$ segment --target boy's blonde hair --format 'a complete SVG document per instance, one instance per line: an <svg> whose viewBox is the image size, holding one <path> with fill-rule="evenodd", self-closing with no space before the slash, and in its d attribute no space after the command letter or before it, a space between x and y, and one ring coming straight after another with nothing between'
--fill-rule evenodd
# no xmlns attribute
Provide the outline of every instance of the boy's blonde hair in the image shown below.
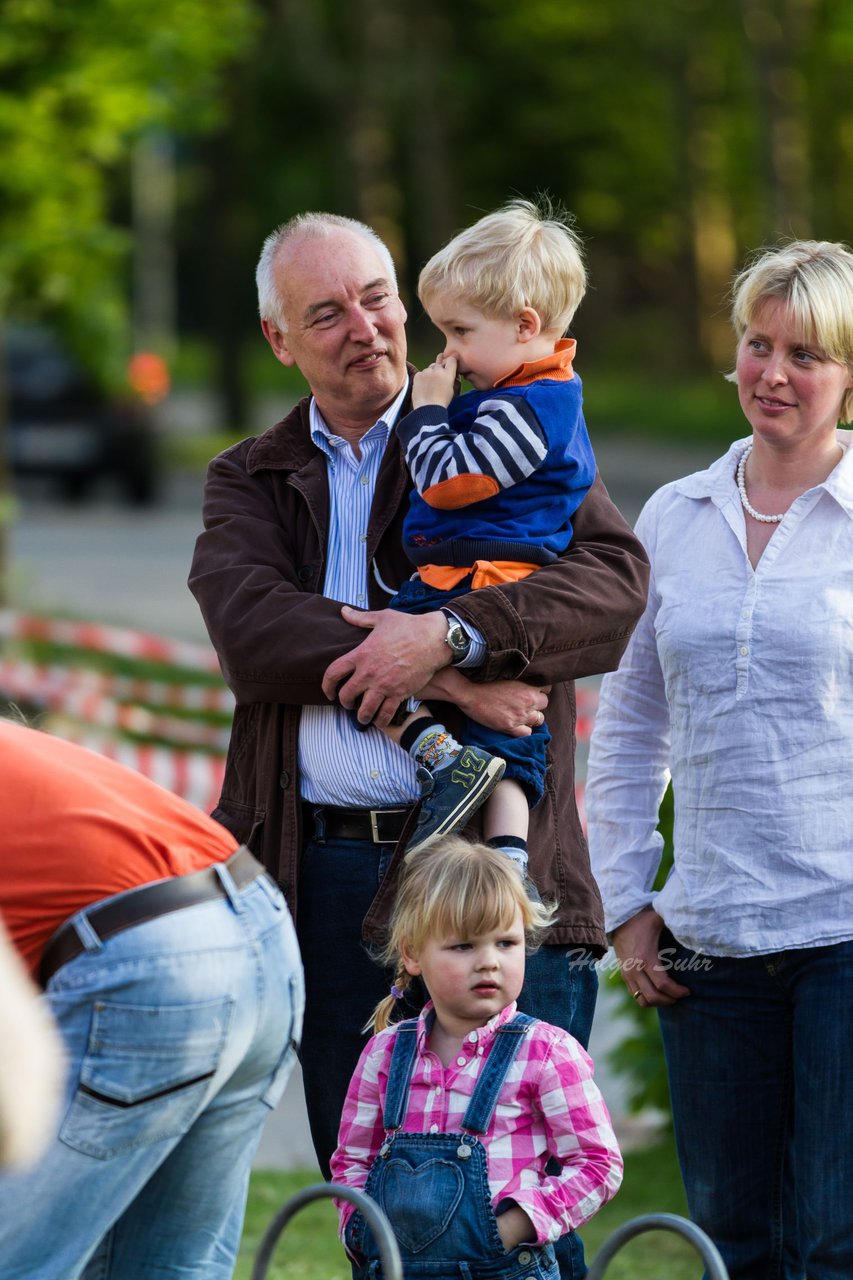
<svg viewBox="0 0 853 1280"><path fill-rule="evenodd" d="M519 872L506 854L484 844L470 843L460 837L447 837L427 845L406 857L391 921L389 941L379 960L394 971L394 989L403 994L411 980L400 955L403 947L416 954L429 938L468 938L508 926L514 918L516 907L520 909L528 949L536 949L557 908L529 900ZM378 1003L370 1024L376 1032L388 1026L398 997L393 994Z"/></svg>
<svg viewBox="0 0 853 1280"><path fill-rule="evenodd" d="M566 211L543 196L536 203L518 198L455 236L427 262L420 274L417 293L426 310L440 292L460 298L490 317L510 318L528 306L538 313L544 330L565 333L587 289L581 242Z"/></svg>
<svg viewBox="0 0 853 1280"><path fill-rule="evenodd" d="M786 307L806 340L814 341L829 357L853 372L853 252L843 243L802 240L760 250L733 281L731 317L738 343L767 301L780 300ZM849 422L853 413L853 391L852 387L845 394L841 407L841 420ZM729 374L729 380L736 381L736 374Z"/></svg>

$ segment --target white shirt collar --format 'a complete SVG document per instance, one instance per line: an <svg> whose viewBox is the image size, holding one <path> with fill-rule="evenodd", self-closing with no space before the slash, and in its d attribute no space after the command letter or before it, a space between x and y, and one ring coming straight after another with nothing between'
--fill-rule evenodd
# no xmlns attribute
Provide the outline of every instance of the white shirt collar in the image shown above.
<svg viewBox="0 0 853 1280"><path fill-rule="evenodd" d="M726 453L705 470L696 472L674 483L675 490L685 497L697 499L709 498L720 508L737 497L735 472L740 455L750 442L751 437L745 437L734 442ZM845 453L826 480L814 488L823 488L849 516L853 520L853 450L850 446L853 439L853 432L844 430L838 432L839 443L844 447Z"/></svg>

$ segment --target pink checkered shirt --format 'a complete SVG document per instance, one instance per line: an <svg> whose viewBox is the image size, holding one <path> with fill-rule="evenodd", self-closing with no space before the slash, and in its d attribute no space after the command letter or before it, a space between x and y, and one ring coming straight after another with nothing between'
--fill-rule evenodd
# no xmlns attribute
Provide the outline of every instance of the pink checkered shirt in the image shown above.
<svg viewBox="0 0 853 1280"><path fill-rule="evenodd" d="M502 1088L487 1133L481 1136L487 1155L489 1187L493 1206L508 1197L522 1207L534 1224L537 1243L553 1242L591 1217L617 1190L622 1180L622 1160L605 1103L592 1077L592 1060L568 1033L550 1024L538 1021L524 1038ZM418 1044L404 1129L411 1132L457 1132L498 1027L515 1015L515 1003L466 1038L457 1057L446 1068L428 1048L425 1017L432 1007L429 1003L419 1018ZM331 1164L333 1181L362 1190L385 1136L382 1119L395 1032L393 1027L374 1035L365 1047L348 1090L336 1149ZM351 1204L338 1201L341 1235L354 1208ZM546 1176L545 1165L552 1155L563 1164L560 1174Z"/></svg>

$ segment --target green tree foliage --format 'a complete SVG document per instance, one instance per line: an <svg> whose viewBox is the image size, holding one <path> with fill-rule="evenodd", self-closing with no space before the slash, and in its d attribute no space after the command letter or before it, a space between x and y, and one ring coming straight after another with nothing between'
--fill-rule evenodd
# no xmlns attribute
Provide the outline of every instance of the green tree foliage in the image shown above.
<svg viewBox="0 0 853 1280"><path fill-rule="evenodd" d="M688 368L721 372L732 356L725 301L728 282L747 251L782 236L848 237L853 178L853 10L847 0L658 0L652 7L626 0L527 0L522 6L487 0L434 0L427 6L408 0L278 0L265 6L262 39L252 53L224 132L239 142L239 181L230 183L230 244L243 254L245 279L264 232L302 208L329 208L367 219L385 235L398 258L411 303L418 267L451 232L514 194L548 190L575 212L588 246L593 287L582 309L584 359L658 370L662 376ZM413 305L414 336L432 340Z"/></svg>
<svg viewBox="0 0 853 1280"><path fill-rule="evenodd" d="M185 131L213 126L218 118L222 67L245 47L255 14L249 0L116 0L4 0L0 41L0 317L44 311L64 321L77 346L107 362L126 356L127 283L124 266L129 237L117 224L114 207L118 178L126 171L131 145L146 130L159 127Z"/></svg>

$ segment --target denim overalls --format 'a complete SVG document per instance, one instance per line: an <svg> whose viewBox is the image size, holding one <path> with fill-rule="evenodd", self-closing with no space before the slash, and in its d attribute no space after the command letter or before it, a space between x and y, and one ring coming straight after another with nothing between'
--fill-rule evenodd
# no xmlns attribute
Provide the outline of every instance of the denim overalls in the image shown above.
<svg viewBox="0 0 853 1280"><path fill-rule="evenodd" d="M507 1253L499 1236L488 1184L486 1150L475 1134L485 1133L509 1068L529 1027L536 1021L524 1014L519 1014L498 1029L463 1119L461 1133L413 1133L400 1131L405 1118L412 1073L417 1050L417 1018L400 1023L396 1032L383 1119L387 1137L369 1172L365 1190L387 1215L400 1248L405 1279L427 1280L560 1280L552 1245L521 1245ZM379 1280L383 1276L378 1247L361 1214L355 1212L346 1230L347 1245L368 1259L362 1267L353 1267L357 1280Z"/></svg>

